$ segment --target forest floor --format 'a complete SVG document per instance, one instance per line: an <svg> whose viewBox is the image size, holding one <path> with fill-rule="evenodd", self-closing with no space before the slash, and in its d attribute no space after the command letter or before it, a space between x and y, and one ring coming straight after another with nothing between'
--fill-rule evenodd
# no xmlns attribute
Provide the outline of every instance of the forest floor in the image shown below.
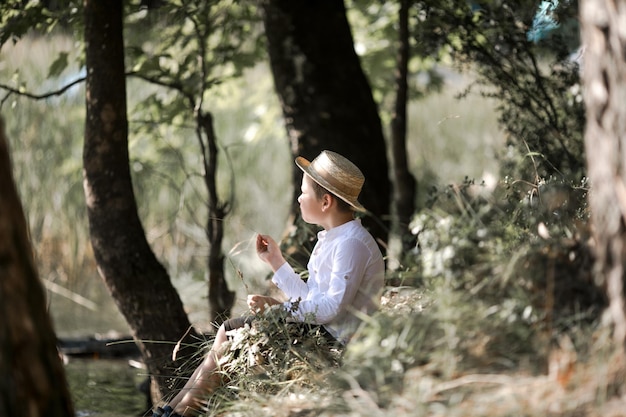
<svg viewBox="0 0 626 417"><path fill-rule="evenodd" d="M564 332L547 351L522 350L505 339L474 329L470 332L437 322L430 313L438 302L426 290L410 287L391 288L383 295L381 312L350 345L339 367L325 367L310 359L308 371L302 371L293 360L283 356L266 357L266 364L248 366L245 372L252 376L234 378L229 385L212 397L207 415L218 416L444 416L508 417L513 416L563 416L615 417L626 416L626 395L624 389L626 378L626 364L623 353L612 348L609 332L601 325L570 336ZM245 356L252 351L257 355L265 350L254 337ZM588 338L589 344L577 348L578 337ZM459 340L467 337L475 339L470 343Z"/></svg>

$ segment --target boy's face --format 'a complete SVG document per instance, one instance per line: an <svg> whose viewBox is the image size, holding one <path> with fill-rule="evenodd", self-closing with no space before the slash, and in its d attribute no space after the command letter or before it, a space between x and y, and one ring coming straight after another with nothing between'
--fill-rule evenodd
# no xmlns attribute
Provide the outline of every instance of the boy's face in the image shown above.
<svg viewBox="0 0 626 417"><path fill-rule="evenodd" d="M305 222L312 224L321 224L323 216L322 205L323 207L323 200L317 198L312 185L313 180L306 174L303 177L301 187L301 193L298 198L298 202L300 206L302 218Z"/></svg>

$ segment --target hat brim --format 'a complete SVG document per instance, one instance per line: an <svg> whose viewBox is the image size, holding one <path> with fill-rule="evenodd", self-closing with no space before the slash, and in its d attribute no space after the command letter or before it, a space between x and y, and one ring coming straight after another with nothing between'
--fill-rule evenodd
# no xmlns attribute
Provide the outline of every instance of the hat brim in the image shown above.
<svg viewBox="0 0 626 417"><path fill-rule="evenodd" d="M298 167L318 184L339 198L344 201L352 207L357 211L362 212L368 211L356 200L352 200L347 198L342 195L343 193L327 181L322 177L315 171L311 169L311 162L300 156L296 158L295 162Z"/></svg>

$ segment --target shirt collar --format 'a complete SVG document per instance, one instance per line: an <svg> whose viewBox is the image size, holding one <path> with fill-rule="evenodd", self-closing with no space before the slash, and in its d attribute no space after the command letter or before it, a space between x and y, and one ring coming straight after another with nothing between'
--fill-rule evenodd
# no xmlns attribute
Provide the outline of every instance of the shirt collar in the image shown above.
<svg viewBox="0 0 626 417"><path fill-rule="evenodd" d="M354 219L341 225L333 228L329 230L323 230L317 233L317 237L319 241L327 239L332 239L337 236L343 233L347 230L352 228L356 223L360 224L361 220L359 219Z"/></svg>

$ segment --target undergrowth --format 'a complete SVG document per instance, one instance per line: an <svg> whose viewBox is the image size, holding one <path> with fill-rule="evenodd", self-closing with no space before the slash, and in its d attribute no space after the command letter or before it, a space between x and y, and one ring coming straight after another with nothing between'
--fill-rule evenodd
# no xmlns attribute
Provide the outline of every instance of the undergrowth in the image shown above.
<svg viewBox="0 0 626 417"><path fill-rule="evenodd" d="M475 416L618 416L626 410L626 398L623 386L626 369L623 356L612 346L609 328L601 322L607 300L594 284L585 210L570 210L572 198L579 198L581 187L554 180L523 191L506 182L488 194L470 180L460 185L434 191L430 205L415 216L412 226L416 241L415 251L405 254L402 285L385 288L379 313L367 318L345 351L330 350L318 335L293 334L276 315L276 310L242 331L232 341L228 365L223 369L229 381L210 398L208 415L301 416L376 416L381 415ZM547 210L547 190L554 188L569 194Z"/></svg>

